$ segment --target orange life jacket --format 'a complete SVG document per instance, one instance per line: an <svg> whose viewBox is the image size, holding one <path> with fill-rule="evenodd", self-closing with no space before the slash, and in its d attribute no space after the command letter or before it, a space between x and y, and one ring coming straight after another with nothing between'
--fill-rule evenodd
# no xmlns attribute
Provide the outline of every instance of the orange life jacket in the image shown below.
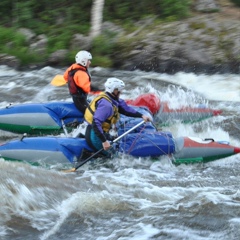
<svg viewBox="0 0 240 240"><path fill-rule="evenodd" d="M74 76L77 71L83 71L87 73L89 77L90 83L91 81L91 77L88 71L84 68L79 68L82 66L78 66L80 67L78 68L73 69L68 72L68 85L69 91L71 95L78 96L82 97L87 95L87 94L83 89L78 86L77 85L74 80Z"/></svg>

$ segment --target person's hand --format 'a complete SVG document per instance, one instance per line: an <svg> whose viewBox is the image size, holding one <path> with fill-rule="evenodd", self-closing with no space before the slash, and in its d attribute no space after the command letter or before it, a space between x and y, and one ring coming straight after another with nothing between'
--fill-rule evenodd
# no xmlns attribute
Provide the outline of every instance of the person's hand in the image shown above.
<svg viewBox="0 0 240 240"><path fill-rule="evenodd" d="M109 142L107 141L106 141L102 143L104 150L108 150L111 146Z"/></svg>
<svg viewBox="0 0 240 240"><path fill-rule="evenodd" d="M142 115L142 117L145 122L152 121L152 118L146 115Z"/></svg>

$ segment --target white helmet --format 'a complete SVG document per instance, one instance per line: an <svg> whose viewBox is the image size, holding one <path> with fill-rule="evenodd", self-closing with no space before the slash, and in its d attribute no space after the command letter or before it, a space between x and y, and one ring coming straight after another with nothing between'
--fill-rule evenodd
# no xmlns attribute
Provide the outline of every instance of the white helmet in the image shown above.
<svg viewBox="0 0 240 240"><path fill-rule="evenodd" d="M90 61L92 58L92 56L90 52L86 51L79 51L76 55L75 57L76 63L83 65L81 66L86 66L89 59Z"/></svg>
<svg viewBox="0 0 240 240"><path fill-rule="evenodd" d="M122 91L124 89L125 85L123 81L117 78L113 78L115 77L111 78L108 78L106 82L105 83L105 91L111 93L116 89L118 89L118 91Z"/></svg>

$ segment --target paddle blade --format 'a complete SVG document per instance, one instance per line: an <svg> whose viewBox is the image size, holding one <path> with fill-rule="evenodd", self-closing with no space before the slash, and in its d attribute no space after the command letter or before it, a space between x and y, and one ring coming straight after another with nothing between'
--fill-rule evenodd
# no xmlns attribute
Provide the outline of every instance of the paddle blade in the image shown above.
<svg viewBox="0 0 240 240"><path fill-rule="evenodd" d="M52 79L51 84L54 86L62 86L66 84L67 83L64 78L63 75L57 75Z"/></svg>
<svg viewBox="0 0 240 240"><path fill-rule="evenodd" d="M73 168L71 169L63 170L61 171L67 173L76 172L77 169L75 168Z"/></svg>

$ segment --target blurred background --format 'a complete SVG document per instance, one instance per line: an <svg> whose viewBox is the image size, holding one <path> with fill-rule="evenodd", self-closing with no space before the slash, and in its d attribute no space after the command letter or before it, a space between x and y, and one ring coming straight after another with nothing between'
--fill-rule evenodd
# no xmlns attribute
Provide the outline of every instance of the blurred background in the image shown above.
<svg viewBox="0 0 240 240"><path fill-rule="evenodd" d="M172 73L180 70L189 71L222 71L239 72L240 50L239 40L240 0L211 0L207 1L193 0L176 0L130 1L98 0L66 1L58 0L54 1L20 0L2 0L0 4L0 64L5 64L11 67L18 68L28 67L33 68L47 66L66 66L73 62L75 54L80 50L89 50L93 56L92 67L98 66L109 68L120 68L126 70L140 69L146 71L168 72Z"/></svg>

